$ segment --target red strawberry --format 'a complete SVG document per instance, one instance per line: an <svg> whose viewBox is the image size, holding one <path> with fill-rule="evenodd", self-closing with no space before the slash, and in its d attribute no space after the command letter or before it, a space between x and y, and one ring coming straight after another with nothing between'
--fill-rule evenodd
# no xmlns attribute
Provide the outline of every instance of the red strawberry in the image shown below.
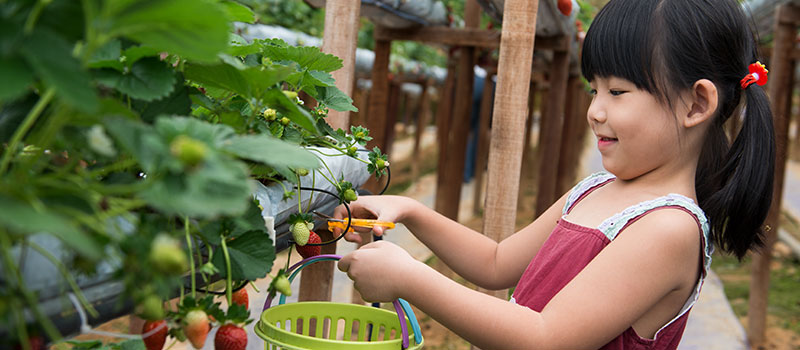
<svg viewBox="0 0 800 350"><path fill-rule="evenodd" d="M227 324L220 327L217 332L214 340L215 350L245 350L247 346L247 332L242 328L233 324Z"/></svg>
<svg viewBox="0 0 800 350"><path fill-rule="evenodd" d="M571 14L572 10L572 1L570 0L558 0L558 5L557 3L558 8L563 15L568 16Z"/></svg>
<svg viewBox="0 0 800 350"><path fill-rule="evenodd" d="M34 350L45 350L46 348L46 343L43 337L39 335L29 335L28 339L28 343L31 349ZM15 350L19 349L23 349L25 348L21 344L17 344L14 348Z"/></svg>
<svg viewBox="0 0 800 350"><path fill-rule="evenodd" d="M319 255L321 254L321 246L314 246L308 245L308 243L312 243L316 244L321 243L321 238L314 232L310 230L308 242L306 245L301 246L297 244L296 248L297 250L303 258L307 258Z"/></svg>
<svg viewBox="0 0 800 350"><path fill-rule="evenodd" d="M249 299L248 294L246 290L246 288L242 288L232 294L232 299L233 303L245 306L245 308L249 308Z"/></svg>
<svg viewBox="0 0 800 350"><path fill-rule="evenodd" d="M187 338L197 350L202 348L204 344L210 328L209 318L205 312L201 310L193 310L188 312L184 320L184 325L183 329Z"/></svg>
<svg viewBox="0 0 800 350"><path fill-rule="evenodd" d="M168 327L164 326L156 332L145 338L143 340L146 346L147 350L161 350L166 342L166 338L168 333ZM158 320L156 321L146 321L143 326L141 334L144 334L162 325L166 325L166 320Z"/></svg>

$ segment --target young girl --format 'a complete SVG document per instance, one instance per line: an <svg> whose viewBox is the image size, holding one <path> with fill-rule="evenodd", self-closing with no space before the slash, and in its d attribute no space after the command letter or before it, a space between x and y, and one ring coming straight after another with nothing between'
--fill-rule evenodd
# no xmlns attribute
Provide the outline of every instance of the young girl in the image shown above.
<svg viewBox="0 0 800 350"><path fill-rule="evenodd" d="M585 39L581 68L595 95L586 117L595 135L606 171L582 180L533 223L499 243L450 220L411 199L399 197L363 197L352 205L353 215L403 223L444 262L466 279L489 290L516 287L510 303L466 288L410 257L403 249L386 242L371 243L343 258L337 266L348 274L365 300L384 302L402 297L471 343L485 349L676 349L690 310L698 296L710 264L713 243L740 258L761 242L760 231L771 201L774 152L771 113L762 86L767 74L756 65L756 44L745 17L736 0L611 0L597 16ZM722 124L731 117L743 119L742 129L730 144ZM337 208L336 217L345 217L343 208ZM347 238L358 242L357 234ZM378 226L373 233L384 233Z"/></svg>

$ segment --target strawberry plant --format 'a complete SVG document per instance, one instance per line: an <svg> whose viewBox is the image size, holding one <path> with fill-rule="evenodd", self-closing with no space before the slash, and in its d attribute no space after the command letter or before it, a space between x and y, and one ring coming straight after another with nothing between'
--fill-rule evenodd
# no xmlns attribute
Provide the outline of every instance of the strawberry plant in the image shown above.
<svg viewBox="0 0 800 350"><path fill-rule="evenodd" d="M233 33L232 22L254 22L254 13L246 6L233 0L132 0L120 1L10 0L0 3L0 143L0 339L28 339L31 325L52 343L62 340L62 332L74 334L79 327L57 326L54 317L77 314L67 301L63 308L42 309L42 300L62 299L72 292L90 317L99 317L80 284L90 278L121 286L118 305L133 303L130 311L153 322L165 321L172 337L181 340L202 330L211 323L224 324L226 317L212 299L211 282L224 278L226 299L231 306L234 287L267 276L275 258L274 222L263 219L270 206L253 200L254 188L265 186L282 188L282 202L297 201L296 243L309 239L311 202L303 209L303 198L311 191L300 182L325 180L335 189L332 200L346 203L357 198L353 186L327 164L339 155L353 160L378 177L386 171L387 159L377 148L366 151L370 131L362 127L333 130L325 120L329 110L356 111L351 99L336 87L330 73L342 67L341 60L314 47L293 47L278 39L248 41ZM178 311L163 308L165 300L182 297ZM161 345L161 335L151 337L148 346ZM94 348L98 344L74 342L76 348ZM274 287L287 291L289 281L279 281ZM64 276L55 279L44 270ZM22 342L26 350L37 344ZM324 243L315 238L311 247ZM38 262L24 263L33 256Z"/></svg>

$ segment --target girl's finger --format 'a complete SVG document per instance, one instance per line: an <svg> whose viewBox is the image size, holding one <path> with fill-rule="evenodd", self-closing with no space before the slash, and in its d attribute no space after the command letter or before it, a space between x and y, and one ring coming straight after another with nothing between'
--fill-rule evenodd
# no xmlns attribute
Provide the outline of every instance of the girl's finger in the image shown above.
<svg viewBox="0 0 800 350"><path fill-rule="evenodd" d="M346 255L339 260L337 264L337 268L341 271L346 273L349 270L352 259L352 253L347 255Z"/></svg>

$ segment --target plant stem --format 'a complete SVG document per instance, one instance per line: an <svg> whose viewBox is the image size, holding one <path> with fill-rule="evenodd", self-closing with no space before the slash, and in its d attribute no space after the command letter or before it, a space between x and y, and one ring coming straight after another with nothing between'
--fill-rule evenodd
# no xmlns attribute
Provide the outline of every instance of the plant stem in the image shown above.
<svg viewBox="0 0 800 350"><path fill-rule="evenodd" d="M57 341L61 339L61 335L51 320L43 315L34 296L26 289L19 270L10 255L11 243L7 232L0 230L0 252L2 252L4 269L6 269L6 275L9 281L13 281L18 284L16 289L21 293L37 320L47 336L53 341ZM20 327L25 327L25 321Z"/></svg>
<svg viewBox="0 0 800 350"><path fill-rule="evenodd" d="M221 245L224 257L225 264L226 268L226 297L228 305L232 305L232 283L231 266L229 254L225 240L225 237L222 235L220 235L221 239Z"/></svg>
<svg viewBox="0 0 800 350"><path fill-rule="evenodd" d="M97 169L85 173L85 176L89 178L95 178L106 175L106 174L123 170L130 168L132 166L137 164L136 160L132 158L124 158L113 163Z"/></svg>
<svg viewBox="0 0 800 350"><path fill-rule="evenodd" d="M88 313L94 318L99 317L99 313L87 300L76 282L65 266L49 252L39 245L33 242L27 242L28 245L50 261L53 265L57 267L66 280L81 303Z"/></svg>
<svg viewBox="0 0 800 350"><path fill-rule="evenodd" d="M26 20L24 27L24 33L27 35L31 33L34 28L37 21L43 9L47 5L52 1L49 0L38 0L31 11L31 12Z"/></svg>
<svg viewBox="0 0 800 350"><path fill-rule="evenodd" d="M302 204L301 195L302 191L300 190L301 184L301 179L299 175L297 175L298 187L297 197L298 199L298 212L302 213Z"/></svg>
<svg viewBox="0 0 800 350"><path fill-rule="evenodd" d="M184 221L185 232L187 244L187 247L189 251L189 256L191 279L191 296L196 299L196 281L194 260L192 252L192 242L190 232L189 220L188 216L185 216Z"/></svg>
<svg viewBox="0 0 800 350"><path fill-rule="evenodd" d="M31 344L23 340L28 339L28 335L26 325L26 321L22 312L19 308L12 308L17 324L18 324L17 329L18 336L23 350L35 350L31 348Z"/></svg>
<svg viewBox="0 0 800 350"><path fill-rule="evenodd" d="M14 133L0 161L0 175L4 174L8 167L18 145L28 131L33 125L39 116L55 95L55 91L53 88L49 88L37 102Z"/></svg>

